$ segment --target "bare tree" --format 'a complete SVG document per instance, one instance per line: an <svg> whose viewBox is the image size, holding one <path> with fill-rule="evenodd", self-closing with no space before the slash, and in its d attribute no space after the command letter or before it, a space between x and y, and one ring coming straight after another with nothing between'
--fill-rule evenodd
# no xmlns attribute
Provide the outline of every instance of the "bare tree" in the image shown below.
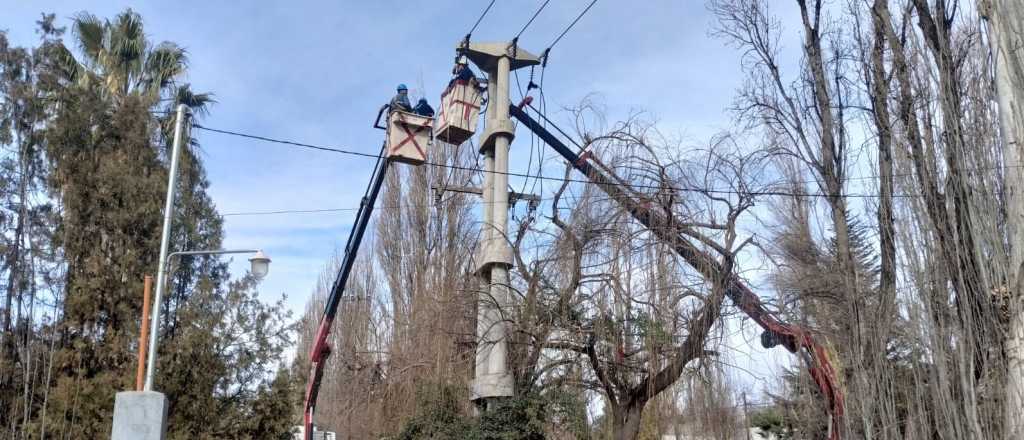
<svg viewBox="0 0 1024 440"><path fill-rule="evenodd" d="M758 0L720 0L709 3L719 22L716 33L744 51L744 65L749 76L734 109L740 122L752 128L763 131L773 142L773 152L780 161L791 164L797 184L790 187L795 194L814 192L822 197L810 201L824 200L828 213L828 231L834 244L829 252L834 261L827 275L814 279L823 295L805 296L804 318L839 344L844 360L861 367L867 354L884 344L869 335L867 321L875 312L864 292L868 289L865 272L856 255L855 213L849 204L847 182L851 166L850 121L854 96L851 85L852 55L839 21L831 18L824 1L797 0L802 40L802 58L795 72L788 78L779 59L781 23L769 10L769 2ZM870 386L871 374L865 368L853 368L844 372L848 383L854 390L856 406L870 413L874 399L859 390ZM812 190L808 191L802 177L806 171L810 173ZM811 240L809 224L797 228L806 232L804 240ZM849 431L848 422L846 427L832 427Z"/></svg>
<svg viewBox="0 0 1024 440"><path fill-rule="evenodd" d="M793 301L791 311L830 336L842 358L850 410L843 428L847 437L898 438L932 435L924 423L911 423L899 413L916 411L923 419L953 420L936 432L963 438L985 438L1001 431L991 417L1000 399L985 399L1002 383L1001 324L990 287L1004 278L1004 252L999 179L979 170L1000 169L993 108L994 98L985 88L992 83L980 33L956 1L851 1L843 3L797 0L803 46L798 70L787 78L778 54L782 23L769 12L769 2L754 0L727 0L710 2L720 21L719 33L744 50L747 82L737 101L738 119L774 139L792 200L780 201L784 214L778 248L780 289ZM850 198L850 171L875 168L878 185L860 184L861 190L876 191ZM859 162L851 143L854 133L865 133L876 163ZM876 210L877 236L859 222L859 211ZM817 200L824 200L828 213L828 228L817 227ZM811 175L813 190L806 189L805 170Z"/></svg>
<svg viewBox="0 0 1024 440"><path fill-rule="evenodd" d="M1024 161L1022 149L1024 140L1024 56L1024 10L1012 2L1004 0L978 0L979 11L988 24L988 41L992 47L1003 148L1003 160L1006 165L1005 183L1009 254L1009 273L1007 279L1010 321L1006 343L1006 361L1008 365L1005 412L1006 438L1024 437L1024 420L1019 416L1024 410L1024 294L1024 245L1020 245L1024 240L1024 178L1021 171L1021 165Z"/></svg>
<svg viewBox="0 0 1024 440"><path fill-rule="evenodd" d="M615 439L636 439L641 431L644 408L699 362L704 365L714 353L706 349L721 314L726 291L735 288L735 258L753 239L742 239L737 225L742 214L752 206L760 155L745 155L728 137L717 140L708 151L676 159L678 145L655 145L660 137L653 125L632 117L601 136L582 133L589 159L620 180L579 186L567 179L554 194L550 209L550 228L523 222L514 241L526 307L539 325L531 325L528 320L516 320L524 335L520 345L530 345L524 365L530 374L519 382L538 386L577 385L601 394ZM641 224L629 212L640 208L630 204L640 204L659 220ZM564 373L574 364L587 365L586 373L577 379ZM553 237L524 248L528 233ZM679 248L687 255L703 255L703 265L682 258ZM531 259L521 257L538 251L542 257ZM596 158L601 156L611 157L606 163Z"/></svg>
<svg viewBox="0 0 1024 440"><path fill-rule="evenodd" d="M317 413L318 423L351 438L370 438L396 432L416 411L416 393L429 384L461 384L468 377L473 346L474 310L469 299L476 296L469 288L471 255L477 227L471 220L471 200L464 194L435 192L433 188L468 185L472 176L467 170L470 149L436 144L430 153L432 163L452 163L457 169L426 166L412 168L393 163L376 211L375 234L362 247L330 337L331 354L325 366ZM337 270L337 261L326 267L316 294L308 304L300 354L304 356L315 333L329 284Z"/></svg>

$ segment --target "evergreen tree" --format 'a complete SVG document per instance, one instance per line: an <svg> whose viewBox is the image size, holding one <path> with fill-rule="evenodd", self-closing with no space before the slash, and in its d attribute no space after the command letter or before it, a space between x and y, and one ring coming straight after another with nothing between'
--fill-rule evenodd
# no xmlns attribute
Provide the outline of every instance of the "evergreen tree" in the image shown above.
<svg viewBox="0 0 1024 440"><path fill-rule="evenodd" d="M46 172L43 153L44 128L48 115L47 106L40 86L47 78L38 68L46 59L47 53L64 31L53 24L54 16L50 13L37 22L41 38L39 46L29 49L10 46L4 33L0 31L0 273L3 279L0 307L0 416L0 422L12 430L33 416L33 402L43 397L45 388L36 385L42 381L48 358L45 352L48 344L38 336L43 330L41 316L50 322L53 318L51 309L41 313L40 308L53 301L55 250L51 243L54 216L51 201L45 197L44 178Z"/></svg>
<svg viewBox="0 0 1024 440"><path fill-rule="evenodd" d="M212 95L194 92L179 81L188 66L185 51L172 43L150 44L139 16L129 9L108 22L83 12L74 18L72 28L77 51L65 47L51 14L38 23L43 43L31 50L10 47L0 33L0 147L0 272L8 281L0 292L0 419L5 437L100 439L109 435L115 392L133 388L143 276L156 270L173 114L167 112L181 102L192 108L192 115L204 116ZM156 387L166 393L171 403L169 438L281 438L291 424L290 405L299 393L289 370L273 371L294 331L282 302L261 303L251 275L229 283L226 261L213 256L178 260L165 298ZM197 153L198 143L189 137L182 155L172 228L172 250L219 249L223 238L223 222L206 190L209 184ZM53 313L43 321L33 309L37 288L52 290Z"/></svg>
<svg viewBox="0 0 1024 440"><path fill-rule="evenodd" d="M156 264L159 245L160 215L166 171L150 141L153 127L147 107L138 98L130 97L117 106L108 107L95 89L72 89L63 93L62 106L48 134L48 147L53 169L50 184L64 206L57 237L63 248L67 269L64 311L64 348L59 355L55 409L82 438L96 438L107 434L115 392L132 388L137 332L141 307L142 274L152 271Z"/></svg>

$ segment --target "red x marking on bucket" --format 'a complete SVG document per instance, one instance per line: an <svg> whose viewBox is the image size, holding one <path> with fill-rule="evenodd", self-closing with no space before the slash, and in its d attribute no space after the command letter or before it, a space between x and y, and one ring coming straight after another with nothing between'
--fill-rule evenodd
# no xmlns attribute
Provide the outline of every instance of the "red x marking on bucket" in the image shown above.
<svg viewBox="0 0 1024 440"><path fill-rule="evenodd" d="M470 120L470 114L472 109L480 109L480 105L474 105L473 103L462 100L455 100L454 103L463 105L464 109L463 120Z"/></svg>
<svg viewBox="0 0 1024 440"><path fill-rule="evenodd" d="M397 144L391 149L391 153L395 154L407 143L411 142L412 144L417 150L422 157L426 158L426 153L422 147L416 142L415 137L420 133L430 128L429 126L417 125L416 131L412 131L408 128L412 125L405 123L404 117L399 119L404 123L399 124L404 132L406 133L407 137Z"/></svg>

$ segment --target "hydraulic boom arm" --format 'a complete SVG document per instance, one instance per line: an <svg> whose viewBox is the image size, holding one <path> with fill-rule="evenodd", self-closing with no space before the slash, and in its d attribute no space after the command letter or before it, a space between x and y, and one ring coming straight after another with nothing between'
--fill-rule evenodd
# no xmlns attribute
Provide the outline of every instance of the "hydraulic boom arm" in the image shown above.
<svg viewBox="0 0 1024 440"><path fill-rule="evenodd" d="M332 285L310 354L311 370L304 403L303 423L305 440L312 440L313 428L313 417L323 372L323 366L331 351L327 341L333 320L344 293L345 288L362 240L390 162L384 155L384 148L373 172L371 183L363 197L347 241L343 258L336 279Z"/></svg>

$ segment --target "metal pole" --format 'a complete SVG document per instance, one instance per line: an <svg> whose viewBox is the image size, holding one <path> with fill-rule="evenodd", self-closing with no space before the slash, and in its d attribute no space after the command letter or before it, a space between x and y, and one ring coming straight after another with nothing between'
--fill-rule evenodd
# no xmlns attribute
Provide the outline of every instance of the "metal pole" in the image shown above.
<svg viewBox="0 0 1024 440"><path fill-rule="evenodd" d="M259 249L237 249L233 250L210 250L188 251L180 251L171 253L167 257L167 261L170 261L173 257L180 256L210 255L234 254L247 253L256 253L260 251Z"/></svg>
<svg viewBox="0 0 1024 440"><path fill-rule="evenodd" d="M151 321L149 349L144 391L152 391L159 332L159 325L160 307L166 280L166 265L168 253L173 204L175 194L178 163L182 141L182 133L187 110L187 105L180 104L177 108L167 192L164 214L159 261L158 266L156 290Z"/></svg>

